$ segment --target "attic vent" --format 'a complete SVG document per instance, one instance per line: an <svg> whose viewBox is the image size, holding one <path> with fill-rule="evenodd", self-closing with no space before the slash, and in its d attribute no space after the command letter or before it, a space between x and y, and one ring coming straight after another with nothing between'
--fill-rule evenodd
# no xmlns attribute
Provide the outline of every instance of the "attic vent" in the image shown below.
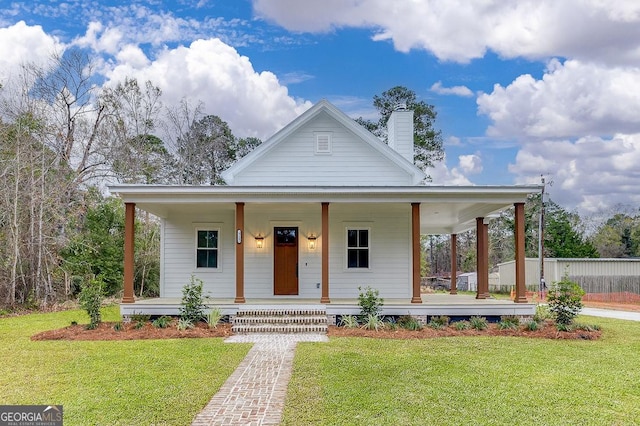
<svg viewBox="0 0 640 426"><path fill-rule="evenodd" d="M316 147L315 152L319 154L326 154L331 153L331 133L316 133Z"/></svg>

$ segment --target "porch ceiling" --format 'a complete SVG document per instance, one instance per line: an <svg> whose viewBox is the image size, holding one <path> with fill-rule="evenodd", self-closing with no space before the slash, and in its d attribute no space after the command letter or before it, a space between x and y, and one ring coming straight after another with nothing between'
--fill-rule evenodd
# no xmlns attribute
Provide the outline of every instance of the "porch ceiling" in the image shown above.
<svg viewBox="0 0 640 426"><path fill-rule="evenodd" d="M200 211L210 204L227 205L230 210L235 209L235 202L278 204L297 204L302 203L315 204L323 202L336 203L362 203L375 205L381 203L420 203L421 234L445 234L458 233L473 228L477 217L488 217L511 207L515 202L524 202L528 195L540 191L540 185L504 186L421 186L399 187L296 187L292 186L282 187L192 186L132 185L117 185L109 187L111 193L118 195L126 202L135 203L138 208L161 217L166 217L169 212L181 212Z"/></svg>

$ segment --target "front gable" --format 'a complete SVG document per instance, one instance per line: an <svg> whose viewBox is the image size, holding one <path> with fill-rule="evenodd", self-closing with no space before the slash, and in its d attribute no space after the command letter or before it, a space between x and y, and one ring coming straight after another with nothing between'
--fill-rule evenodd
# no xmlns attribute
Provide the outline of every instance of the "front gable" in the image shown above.
<svg viewBox="0 0 640 426"><path fill-rule="evenodd" d="M239 186L288 186L292 185L319 186L403 186L419 184L425 176L420 170L379 139L336 108L326 100L322 100L304 113L222 174L223 179L230 185Z"/></svg>

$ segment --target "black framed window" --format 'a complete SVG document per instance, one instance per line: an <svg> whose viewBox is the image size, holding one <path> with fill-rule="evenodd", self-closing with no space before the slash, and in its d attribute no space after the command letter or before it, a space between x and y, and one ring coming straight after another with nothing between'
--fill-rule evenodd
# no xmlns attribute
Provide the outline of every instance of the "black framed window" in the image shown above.
<svg viewBox="0 0 640 426"><path fill-rule="evenodd" d="M219 234L219 230L197 230L196 265L197 268L218 268L218 256Z"/></svg>
<svg viewBox="0 0 640 426"><path fill-rule="evenodd" d="M347 229L347 268L369 268L369 253L370 249L369 244L369 229Z"/></svg>

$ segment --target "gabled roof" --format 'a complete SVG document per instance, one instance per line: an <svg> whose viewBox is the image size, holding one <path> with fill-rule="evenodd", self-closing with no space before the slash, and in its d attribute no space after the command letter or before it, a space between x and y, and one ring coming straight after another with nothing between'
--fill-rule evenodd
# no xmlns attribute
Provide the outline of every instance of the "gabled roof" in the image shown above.
<svg viewBox="0 0 640 426"><path fill-rule="evenodd" d="M377 151L384 157L411 176L413 184L417 185L425 179L426 175L418 168L370 132L337 108L325 99L323 99L317 103L260 145L221 174L226 183L232 186L236 175L250 166L288 137L311 121L317 116L324 112Z"/></svg>

